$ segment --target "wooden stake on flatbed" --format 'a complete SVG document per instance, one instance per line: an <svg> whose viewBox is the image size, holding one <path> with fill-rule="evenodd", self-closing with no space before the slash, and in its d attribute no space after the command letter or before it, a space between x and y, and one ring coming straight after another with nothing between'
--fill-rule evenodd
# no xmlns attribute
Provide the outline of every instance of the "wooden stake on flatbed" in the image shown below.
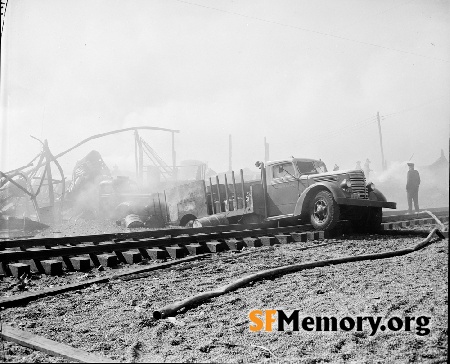
<svg viewBox="0 0 450 364"><path fill-rule="evenodd" d="M219 212L222 212L221 201L220 189L219 182L219 178L217 174L216 177L216 183L218 196L219 206Z"/></svg>
<svg viewBox="0 0 450 364"><path fill-rule="evenodd" d="M239 208L238 201L236 186L235 179L235 175L233 170L232 173L232 179L234 191L234 210L237 210Z"/></svg>
<svg viewBox="0 0 450 364"><path fill-rule="evenodd" d="M242 194L243 204L243 208L245 208L247 207L246 196L245 198L244 182L243 169L240 169L241 185Z"/></svg>

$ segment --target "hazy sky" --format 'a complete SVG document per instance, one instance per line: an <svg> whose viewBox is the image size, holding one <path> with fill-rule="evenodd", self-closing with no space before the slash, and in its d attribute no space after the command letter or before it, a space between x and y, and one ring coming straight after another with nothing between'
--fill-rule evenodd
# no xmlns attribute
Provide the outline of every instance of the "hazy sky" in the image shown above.
<svg viewBox="0 0 450 364"><path fill-rule="evenodd" d="M2 37L1 55L2 127L0 170L6 171L28 163L40 150L40 144L29 135L48 140L51 150L57 154L91 135L125 127L145 125L180 130L175 139L178 163L188 158L206 161L213 170L222 171L228 169L228 135L233 139L233 168L254 167L254 161L264 159L264 136L270 144L270 159L279 159L291 156L321 158L331 169L336 162L342 168L353 168L357 160L371 159L373 169L380 169L381 157L376 114L380 111L385 157L389 162L412 159L419 165L429 164L439 157L442 148L448 156L450 108L450 2L435 0L321 0L310 1L200 0L184 1L174 0L9 0ZM61 163L69 175L75 162L92 149L98 150L110 167L116 163L121 169L134 170L134 141L132 131L91 142L61 158ZM171 163L171 134L158 131L146 131L141 134L166 162Z"/></svg>

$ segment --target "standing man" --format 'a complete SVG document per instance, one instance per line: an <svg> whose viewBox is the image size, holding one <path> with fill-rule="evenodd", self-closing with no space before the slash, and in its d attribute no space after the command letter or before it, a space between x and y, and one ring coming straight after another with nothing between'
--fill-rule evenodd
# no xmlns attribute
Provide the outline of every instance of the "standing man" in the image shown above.
<svg viewBox="0 0 450 364"><path fill-rule="evenodd" d="M414 163L407 163L409 169L407 173L407 182L406 186L408 205L408 213L412 213L412 202L414 202L415 210L417 214L419 211L418 197L418 193L420 182L420 176L418 171L414 169Z"/></svg>

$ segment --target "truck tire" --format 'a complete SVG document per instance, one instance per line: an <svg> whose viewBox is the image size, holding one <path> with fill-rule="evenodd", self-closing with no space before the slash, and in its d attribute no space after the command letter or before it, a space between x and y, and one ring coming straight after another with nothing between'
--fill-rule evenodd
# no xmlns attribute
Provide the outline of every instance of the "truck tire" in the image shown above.
<svg viewBox="0 0 450 364"><path fill-rule="evenodd" d="M339 206L333 198L331 192L322 190L317 193L311 201L309 213L311 225L317 230L330 230L334 228L339 220L340 215L340 211Z"/></svg>
<svg viewBox="0 0 450 364"><path fill-rule="evenodd" d="M197 217L191 214L187 214L182 217L180 221L179 226L188 227L192 227L193 223L197 218Z"/></svg>
<svg viewBox="0 0 450 364"><path fill-rule="evenodd" d="M365 231L371 233L375 233L381 230L382 218L382 208L371 208L370 209L367 220L366 228Z"/></svg>

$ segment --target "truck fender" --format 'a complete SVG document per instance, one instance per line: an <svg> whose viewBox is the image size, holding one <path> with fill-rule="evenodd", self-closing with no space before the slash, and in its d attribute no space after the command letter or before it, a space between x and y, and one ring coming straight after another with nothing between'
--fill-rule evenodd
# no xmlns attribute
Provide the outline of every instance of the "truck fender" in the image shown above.
<svg viewBox="0 0 450 364"><path fill-rule="evenodd" d="M374 190L369 193L369 200L377 201L381 201L386 202L387 200L385 196L379 190L375 188Z"/></svg>
<svg viewBox="0 0 450 364"><path fill-rule="evenodd" d="M300 215L301 218L305 217L308 211L309 201L321 190L327 190L332 193L334 199L341 197L345 197L344 193L339 187L332 183L328 182L319 182L310 186L306 189L303 192L299 197L296 204L294 212L294 216Z"/></svg>

